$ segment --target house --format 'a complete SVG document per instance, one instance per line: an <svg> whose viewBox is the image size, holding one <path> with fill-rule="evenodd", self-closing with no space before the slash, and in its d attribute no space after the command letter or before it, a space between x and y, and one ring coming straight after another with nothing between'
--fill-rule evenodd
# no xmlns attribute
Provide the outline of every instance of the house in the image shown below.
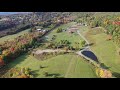
<svg viewBox="0 0 120 90"><path fill-rule="evenodd" d="M41 29L36 29L39 31L41 31Z"/></svg>
<svg viewBox="0 0 120 90"><path fill-rule="evenodd" d="M47 32L45 31L47 30L42 30L43 33Z"/></svg>
<svg viewBox="0 0 120 90"><path fill-rule="evenodd" d="M76 32L77 29L71 29L67 32L72 33Z"/></svg>

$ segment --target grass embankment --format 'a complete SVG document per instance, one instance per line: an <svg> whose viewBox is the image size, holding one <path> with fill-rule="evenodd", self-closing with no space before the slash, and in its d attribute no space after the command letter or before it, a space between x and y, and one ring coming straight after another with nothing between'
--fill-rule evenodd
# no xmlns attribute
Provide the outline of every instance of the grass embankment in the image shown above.
<svg viewBox="0 0 120 90"><path fill-rule="evenodd" d="M93 33L90 31L87 32L85 36L91 44L92 42L93 44L91 47L92 50L96 55L101 63L104 63L106 67L112 71L114 76L120 77L120 57L117 52L118 47L117 46L112 40L108 41L105 39L107 39L107 35L104 33L98 32L100 33L95 34L95 31L94 30L96 30L99 28L93 30L93 32Z"/></svg>

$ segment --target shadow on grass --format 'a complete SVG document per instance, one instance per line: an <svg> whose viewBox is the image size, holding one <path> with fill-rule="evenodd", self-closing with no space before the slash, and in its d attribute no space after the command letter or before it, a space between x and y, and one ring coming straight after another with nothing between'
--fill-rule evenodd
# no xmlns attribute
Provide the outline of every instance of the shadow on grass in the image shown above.
<svg viewBox="0 0 120 90"><path fill-rule="evenodd" d="M39 70L35 70L30 72L33 76L34 77L36 77L40 75L36 72L39 72Z"/></svg>
<svg viewBox="0 0 120 90"><path fill-rule="evenodd" d="M107 66L103 63L101 63L100 66L105 69L109 69L110 67Z"/></svg>
<svg viewBox="0 0 120 90"><path fill-rule="evenodd" d="M19 64L27 58L28 58L29 55L28 54L25 54L21 55L17 58L10 62L7 66L8 68L12 68L16 66L18 64Z"/></svg>
<svg viewBox="0 0 120 90"><path fill-rule="evenodd" d="M47 66L41 66L40 64L40 69L47 68L49 67Z"/></svg>
<svg viewBox="0 0 120 90"><path fill-rule="evenodd" d="M93 43L89 43L91 44L87 44L84 46L91 46L95 44Z"/></svg>
<svg viewBox="0 0 120 90"><path fill-rule="evenodd" d="M18 57L18 58L12 61L5 66L0 69L0 76L1 76L8 72L9 69L10 71L10 69L15 67L16 65L21 63L23 61L28 57L28 54L25 54Z"/></svg>
<svg viewBox="0 0 120 90"><path fill-rule="evenodd" d="M50 73L52 74L48 74L47 77L59 78L65 78L60 76L62 75L58 73Z"/></svg>
<svg viewBox="0 0 120 90"><path fill-rule="evenodd" d="M120 78L120 73L114 72L113 71L112 75L118 78Z"/></svg>

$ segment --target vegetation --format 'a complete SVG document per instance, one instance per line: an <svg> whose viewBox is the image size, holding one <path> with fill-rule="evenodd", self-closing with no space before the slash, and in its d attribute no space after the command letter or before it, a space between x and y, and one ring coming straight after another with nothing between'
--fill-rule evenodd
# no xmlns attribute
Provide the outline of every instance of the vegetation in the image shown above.
<svg viewBox="0 0 120 90"><path fill-rule="evenodd" d="M120 69L119 65L120 61L118 60L120 59L119 55L117 51L119 50L119 48L112 40L108 41L106 40L107 36L105 33L101 33L94 35L90 33L87 33L85 36L89 42L90 43L94 43L91 47L92 50L95 54L101 63L104 63L107 69L109 69L112 73L115 72L119 74L120 72L119 67Z"/></svg>
<svg viewBox="0 0 120 90"><path fill-rule="evenodd" d="M58 28L56 32L58 33L62 32L62 28Z"/></svg>
<svg viewBox="0 0 120 90"><path fill-rule="evenodd" d="M55 32L59 29L58 28L61 28L65 30L73 24L73 25L77 23L72 22L71 23L65 24L60 26L51 32L48 36L50 38L48 40L49 44L47 44L51 46L51 48L54 48L54 47L57 48L63 48L67 47L72 50L72 49L75 50L75 49L78 50L83 47L81 45L80 42L82 41L82 37L81 39L80 37L77 33L77 32L73 34L69 34L67 31L59 33L57 33ZM80 44L77 44L78 43ZM53 47L52 46L53 44Z"/></svg>
<svg viewBox="0 0 120 90"><path fill-rule="evenodd" d="M8 20L9 22L5 21L4 17L1 17L1 20L0 25L2 25L2 27L0 27L0 37L5 36L6 37L0 38L1 43L0 46L0 67L5 66L5 69L9 72L5 72L3 76L7 77L16 78L29 78L34 76L35 77L56 78L60 77L65 78L71 77L69 78L76 77L89 77L110 78L114 76L115 76L119 77L120 69L119 63L120 63L120 28L120 16L119 18L120 13L116 14L116 13L105 14L105 13L94 13L85 12L79 13L75 12L73 13L65 12L67 13L61 12L44 12L46 13L38 12L34 13L23 16L20 15L21 19L16 16L12 17L10 16ZM88 40L90 44L90 48L95 55L96 55L99 60L100 63L104 63L104 65L100 64L101 68L97 67L94 71L94 67L90 64L88 64L92 62L85 62L82 58L77 56L73 54L64 54L70 50L78 51L82 48L86 46L86 41L81 38L78 34L76 30L75 30L70 26L74 26L75 24L77 28L79 28L81 34ZM29 55L24 54L30 51L31 53L34 48L39 49L36 47L41 46L39 47L43 49L43 48L40 44L44 46L44 49L64 49L65 52L61 52L47 53L45 52L40 55L34 55L36 58L30 55ZM37 27L41 27L48 30L48 34L49 35L44 37L45 33L41 31L36 31ZM18 68L18 66L22 67L26 67L27 66L31 68L31 70L25 69L26 68ZM45 60L46 61L41 61L37 59ZM27 30L26 29L31 27L31 29ZM7 66L5 65L9 63L11 63ZM31 71L32 70L35 73L31 73ZM75 33L70 33L71 31ZM7 40L6 41L7 38L11 38ZM24 16L24 20L22 20L23 18ZM14 23L14 19L15 17L15 21ZM30 17L33 16L34 18ZM51 32L49 32L50 29ZM71 30L73 29L74 31ZM13 34L15 35L10 35Z"/></svg>
<svg viewBox="0 0 120 90"><path fill-rule="evenodd" d="M6 42L4 41L9 41L13 40L19 36L23 35L28 33L30 29L26 29L26 30L20 32L12 35L8 35L0 38L0 44Z"/></svg>
<svg viewBox="0 0 120 90"><path fill-rule="evenodd" d="M6 74L1 77L5 78L3 77L8 78L33 78L33 74L32 76L31 71L29 68L20 68L16 67L18 68L11 68Z"/></svg>
<svg viewBox="0 0 120 90"><path fill-rule="evenodd" d="M85 39L84 41L83 39L81 42L82 47L84 47L86 43Z"/></svg>
<svg viewBox="0 0 120 90"><path fill-rule="evenodd" d="M24 54L26 55L22 55L16 59L14 61L10 62L8 66L5 66L5 68L9 69L20 67L30 67L31 71L32 74L34 78L53 78L55 77L62 78L66 77L64 78L97 78L97 76L95 74L95 70L92 65L86 62L81 58L76 56L76 55L71 54L59 55L54 57L47 60L41 61L37 60L37 59L30 55L28 55ZM45 76L45 72L47 72L47 76ZM43 67L41 68L40 69L40 64ZM69 67L70 63L72 63L71 67L70 65ZM8 74L10 73L8 72L7 72Z"/></svg>
<svg viewBox="0 0 120 90"><path fill-rule="evenodd" d="M43 34L36 32L32 32L34 33L29 33L22 36L20 36L14 39L14 41L10 41L6 42L2 45L0 46L2 50L2 54L0 56L2 61L3 59L3 61L4 62L0 63L1 64L4 64L0 66L2 66L7 63L19 56L23 53L28 51L28 48L34 48L36 44L37 45L39 44L36 43L37 39L38 38Z"/></svg>
<svg viewBox="0 0 120 90"><path fill-rule="evenodd" d="M111 71L104 69L100 68L96 68L96 75L101 78L112 78L112 74Z"/></svg>

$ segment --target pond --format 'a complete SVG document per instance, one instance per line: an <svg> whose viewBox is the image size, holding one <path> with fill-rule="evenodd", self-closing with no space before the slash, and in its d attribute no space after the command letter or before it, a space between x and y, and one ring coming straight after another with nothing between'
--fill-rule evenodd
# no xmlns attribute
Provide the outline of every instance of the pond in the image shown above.
<svg viewBox="0 0 120 90"><path fill-rule="evenodd" d="M85 56L97 62L99 62L98 59L94 53L90 51L82 51L81 53Z"/></svg>

